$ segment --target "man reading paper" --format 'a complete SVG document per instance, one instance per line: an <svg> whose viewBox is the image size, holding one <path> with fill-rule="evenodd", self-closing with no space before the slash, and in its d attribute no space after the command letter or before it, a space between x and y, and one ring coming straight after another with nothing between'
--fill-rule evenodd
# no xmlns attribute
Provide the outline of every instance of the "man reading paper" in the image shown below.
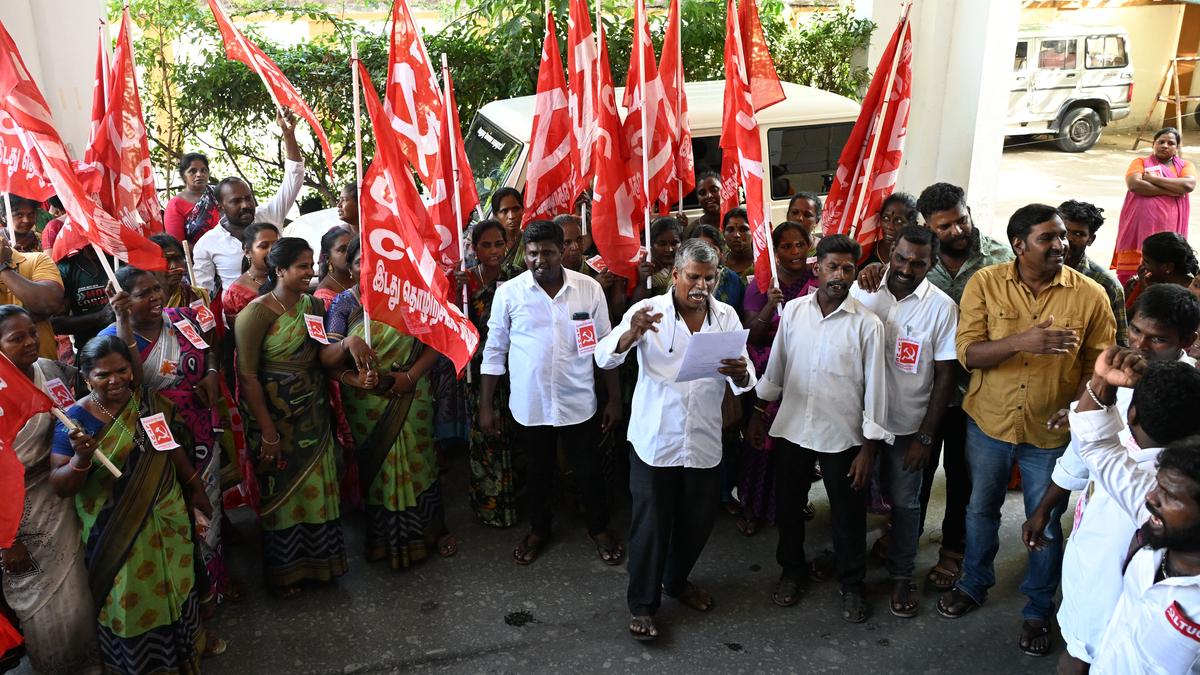
<svg viewBox="0 0 1200 675"><path fill-rule="evenodd" d="M682 383L675 381L693 334L742 330L737 310L711 297L717 278L718 251L706 242L697 239L685 242L675 255L671 292L638 302L627 311L619 326L598 343L594 357L600 368L613 369L622 364L634 346L638 346L639 375L633 398L633 409L640 412L631 418L627 437L632 445L630 480L632 511L629 547L627 604L632 615L629 631L636 640L648 640L659 636L654 620L663 592L698 611L709 611L713 605L711 595L689 581L689 575L710 534L719 500L721 445L721 416L712 412L719 409L727 386L737 394L749 391L757 381L744 346L740 358L723 360L720 369L722 379L705 378Z"/></svg>

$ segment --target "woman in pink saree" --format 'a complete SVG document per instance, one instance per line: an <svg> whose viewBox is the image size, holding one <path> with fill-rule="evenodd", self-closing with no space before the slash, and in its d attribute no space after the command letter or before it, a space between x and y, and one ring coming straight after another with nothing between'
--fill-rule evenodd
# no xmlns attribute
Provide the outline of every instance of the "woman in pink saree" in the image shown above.
<svg viewBox="0 0 1200 675"><path fill-rule="evenodd" d="M1168 127L1160 130L1154 135L1153 153L1149 157L1133 159L1126 173L1125 180L1129 190L1120 213L1118 235L1111 268L1115 270L1120 281L1124 283L1137 272L1142 260L1141 251L1143 241L1151 235L1166 231L1175 232L1186 239L1190 212L1189 195L1195 189L1197 172L1194 164L1178 156L1182 137L1176 128Z"/></svg>

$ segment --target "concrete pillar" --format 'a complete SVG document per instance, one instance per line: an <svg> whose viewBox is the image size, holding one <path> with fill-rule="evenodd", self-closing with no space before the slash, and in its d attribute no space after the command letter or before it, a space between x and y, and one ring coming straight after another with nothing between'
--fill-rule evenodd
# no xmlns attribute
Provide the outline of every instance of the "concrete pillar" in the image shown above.
<svg viewBox="0 0 1200 675"><path fill-rule="evenodd" d="M1020 0L916 0L910 14L913 36L913 93L904 160L896 188L917 195L926 185L943 180L964 187L978 226L988 234L1004 233L1005 222L989 222L996 200L1013 51L1020 13ZM867 58L877 68L879 57L899 19L899 6L894 0L870 0L858 10L878 24Z"/></svg>
<svg viewBox="0 0 1200 675"><path fill-rule="evenodd" d="M73 156L81 158L89 133L98 21L105 3L101 0L3 0L0 4L0 21L13 38L32 76L38 84L50 107L56 127Z"/></svg>

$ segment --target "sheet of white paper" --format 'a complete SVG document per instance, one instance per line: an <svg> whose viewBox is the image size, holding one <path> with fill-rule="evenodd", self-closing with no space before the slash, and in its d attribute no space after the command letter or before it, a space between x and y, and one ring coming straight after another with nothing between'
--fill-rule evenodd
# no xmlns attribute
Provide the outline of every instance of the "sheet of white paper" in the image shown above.
<svg viewBox="0 0 1200 675"><path fill-rule="evenodd" d="M725 332L709 332L695 333L691 335L681 366L675 381L681 383L702 379L721 379L725 377L718 372L723 359L735 359L741 357L748 338L749 331L745 329Z"/></svg>

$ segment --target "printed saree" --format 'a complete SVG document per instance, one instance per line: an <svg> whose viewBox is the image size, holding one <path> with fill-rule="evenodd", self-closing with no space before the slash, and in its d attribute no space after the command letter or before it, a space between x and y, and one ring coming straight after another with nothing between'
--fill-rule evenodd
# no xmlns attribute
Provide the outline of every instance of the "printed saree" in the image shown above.
<svg viewBox="0 0 1200 675"><path fill-rule="evenodd" d="M67 413L98 439L98 447L124 475L119 480L95 463L74 503L80 520L89 587L98 609L98 635L105 671L125 673L198 673L204 638L195 589L195 565L192 524L169 452L154 451L138 420L161 410L171 419L171 408L144 391L136 391L112 423L103 424L80 405L73 406ZM55 428L55 447L69 446L66 428L59 422Z"/></svg>
<svg viewBox="0 0 1200 675"><path fill-rule="evenodd" d="M359 388L343 387L341 391L346 417L355 441L358 466L365 495L368 521L367 556L368 561L387 559L393 569L406 568L427 557L431 526L441 509L441 494L433 435L433 399L429 377L422 377L411 394L398 398L385 398ZM381 372L409 369L425 348L417 339L380 322L371 322L371 336ZM348 290L335 300L328 326L330 336L354 335L363 336L365 326L361 304Z"/></svg>
<svg viewBox="0 0 1200 675"><path fill-rule="evenodd" d="M260 519L263 541L263 564L269 585L288 588L303 580L328 581L347 572L347 564L340 520L338 481L330 420L327 381L319 361L319 343L308 337L303 314L324 315L323 303L306 294L289 313L277 316L262 303L251 303L239 313L236 327L239 373L257 372L271 417L280 436L281 463L269 467L255 466L260 496ZM257 457L261 448L262 429L243 399L242 403L250 457Z"/></svg>

